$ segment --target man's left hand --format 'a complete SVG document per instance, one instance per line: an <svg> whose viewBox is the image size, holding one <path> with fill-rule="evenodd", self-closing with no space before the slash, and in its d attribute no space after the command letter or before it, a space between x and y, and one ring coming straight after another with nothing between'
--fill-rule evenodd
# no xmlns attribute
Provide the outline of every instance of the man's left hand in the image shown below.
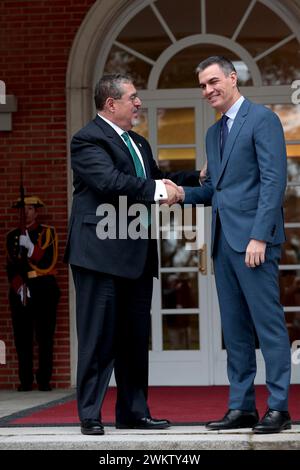
<svg viewBox="0 0 300 470"><path fill-rule="evenodd" d="M245 263L247 267L255 268L256 267L265 262L265 258L266 242L258 240L252 239L251 239L248 245L246 250Z"/></svg>

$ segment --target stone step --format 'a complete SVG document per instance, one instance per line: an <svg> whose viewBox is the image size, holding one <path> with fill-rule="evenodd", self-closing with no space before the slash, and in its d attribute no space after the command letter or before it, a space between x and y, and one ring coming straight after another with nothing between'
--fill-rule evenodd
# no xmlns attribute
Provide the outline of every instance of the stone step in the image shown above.
<svg viewBox="0 0 300 470"><path fill-rule="evenodd" d="M224 431L220 432L215 431L209 432L202 426L175 426L167 430L155 431L117 430L113 427L105 427L105 436L86 436L81 434L79 426L43 427L7 427L0 428L0 450L95 450L99 451L132 450L178 451L185 450L300 450L300 425L295 425L290 429L279 434L255 435L249 430Z"/></svg>

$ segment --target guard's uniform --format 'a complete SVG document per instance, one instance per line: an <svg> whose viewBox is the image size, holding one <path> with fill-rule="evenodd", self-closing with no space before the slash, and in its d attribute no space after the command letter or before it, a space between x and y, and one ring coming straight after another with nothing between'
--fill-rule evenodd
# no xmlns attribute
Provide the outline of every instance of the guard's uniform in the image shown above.
<svg viewBox="0 0 300 470"><path fill-rule="evenodd" d="M52 372L53 341L56 319L56 310L60 292L54 276L54 270L57 259L57 237L55 229L56 228L36 223L27 229L29 236L34 246L32 257L20 256L19 237L21 233L19 229L12 230L7 236L7 273L10 284L9 299L12 315L12 321L16 348L18 356L20 385L19 390L31 390L34 378L33 373L33 345L34 335L39 347L39 364L36 376L37 383L40 390L51 390L50 383ZM22 285L27 287L22 291L27 293L25 305L18 293Z"/></svg>

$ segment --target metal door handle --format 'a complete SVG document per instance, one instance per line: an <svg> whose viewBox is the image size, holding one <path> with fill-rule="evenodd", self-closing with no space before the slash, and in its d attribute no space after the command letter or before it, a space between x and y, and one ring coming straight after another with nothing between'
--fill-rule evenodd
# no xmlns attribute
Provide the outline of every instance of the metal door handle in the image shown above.
<svg viewBox="0 0 300 470"><path fill-rule="evenodd" d="M205 242L199 250L199 262L198 266L199 272L203 275L207 275L207 246Z"/></svg>

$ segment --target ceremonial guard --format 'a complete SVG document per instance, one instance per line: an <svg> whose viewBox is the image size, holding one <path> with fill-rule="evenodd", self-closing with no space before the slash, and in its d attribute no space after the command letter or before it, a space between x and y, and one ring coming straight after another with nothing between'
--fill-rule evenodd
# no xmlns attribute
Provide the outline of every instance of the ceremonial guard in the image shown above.
<svg viewBox="0 0 300 470"><path fill-rule="evenodd" d="M6 239L7 257L7 273L10 286L9 295L15 344L18 358L20 384L18 388L19 391L28 391L32 390L34 380L33 365L33 351L34 339L38 345L38 368L36 374L36 382L40 391L51 391L50 379L52 374L53 352L53 342L56 320L56 311L60 293L55 277L55 267L57 260L57 237L55 228L37 222L38 208L44 206L43 202L36 195L18 200L13 206L20 209L22 223L20 223L20 227L9 232Z"/></svg>

